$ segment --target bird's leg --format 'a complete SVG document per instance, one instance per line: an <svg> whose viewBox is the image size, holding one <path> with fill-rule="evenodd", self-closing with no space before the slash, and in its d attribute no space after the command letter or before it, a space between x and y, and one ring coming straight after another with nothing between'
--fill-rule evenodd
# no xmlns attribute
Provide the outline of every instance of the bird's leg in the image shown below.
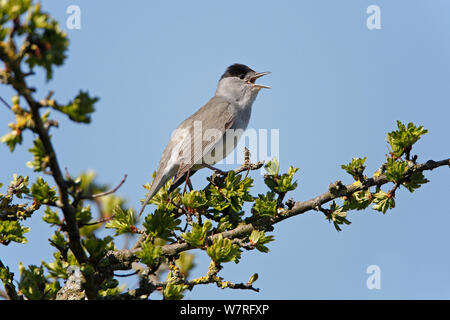
<svg viewBox="0 0 450 320"><path fill-rule="evenodd" d="M245 176L244 179L247 178L248 175L250 171L251 167L249 166L248 168Z"/></svg>
<svg viewBox="0 0 450 320"><path fill-rule="evenodd" d="M187 179L188 186L191 192L193 189L193 188L190 178Z"/></svg>
<svg viewBox="0 0 450 320"><path fill-rule="evenodd" d="M204 165L205 167L217 172L221 175L225 176L226 174L227 176L227 172L223 171L208 164L204 163Z"/></svg>
<svg viewBox="0 0 450 320"><path fill-rule="evenodd" d="M186 187L188 184L189 183L191 190L192 192L192 184L190 182L189 177L190 173L190 169L188 169L187 173L184 187L182 195L184 195L186 191Z"/></svg>

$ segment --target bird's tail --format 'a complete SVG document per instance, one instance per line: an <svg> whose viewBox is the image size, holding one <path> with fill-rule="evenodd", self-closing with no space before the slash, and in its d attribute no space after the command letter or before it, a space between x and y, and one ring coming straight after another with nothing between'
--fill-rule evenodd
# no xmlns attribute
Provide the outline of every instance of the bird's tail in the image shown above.
<svg viewBox="0 0 450 320"><path fill-rule="evenodd" d="M149 192L139 212L139 217L142 214L145 208L148 203L158 192L166 183L169 180L170 176L159 176L161 177L156 176L153 182Z"/></svg>

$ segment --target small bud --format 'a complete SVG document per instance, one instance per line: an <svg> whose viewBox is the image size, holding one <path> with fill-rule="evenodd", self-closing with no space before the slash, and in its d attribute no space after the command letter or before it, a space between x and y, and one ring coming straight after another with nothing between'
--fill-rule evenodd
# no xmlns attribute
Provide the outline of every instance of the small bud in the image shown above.
<svg viewBox="0 0 450 320"><path fill-rule="evenodd" d="M258 273L254 273L249 279L247 283L249 285L253 284L258 278L258 276L259 278Z"/></svg>
<svg viewBox="0 0 450 320"><path fill-rule="evenodd" d="M11 99L13 105L18 105L19 103L19 96L13 96Z"/></svg>

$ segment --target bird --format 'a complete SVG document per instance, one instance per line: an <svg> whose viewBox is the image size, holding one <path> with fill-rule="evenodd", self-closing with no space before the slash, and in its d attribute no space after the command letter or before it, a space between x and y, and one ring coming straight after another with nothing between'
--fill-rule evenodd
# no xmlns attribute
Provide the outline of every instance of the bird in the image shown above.
<svg viewBox="0 0 450 320"><path fill-rule="evenodd" d="M169 193L179 186L184 182L190 183L189 178L197 171L205 167L216 170L212 165L223 159L234 150L241 135L246 129L250 119L253 103L261 88L271 88L265 85L254 83L257 79L271 72L256 72L244 64L235 63L229 66L220 78L214 95L208 102L180 124L173 132L169 141L162 155L152 184L138 216L142 214L147 204L170 179L174 179Z"/></svg>

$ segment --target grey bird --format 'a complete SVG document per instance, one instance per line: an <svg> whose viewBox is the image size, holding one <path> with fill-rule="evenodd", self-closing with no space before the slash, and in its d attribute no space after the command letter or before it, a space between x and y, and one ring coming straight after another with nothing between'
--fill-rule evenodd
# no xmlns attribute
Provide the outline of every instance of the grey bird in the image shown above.
<svg viewBox="0 0 450 320"><path fill-rule="evenodd" d="M174 178L173 183L169 191L170 192L189 179L197 170L207 167L213 169L212 165L223 159L234 150L241 135L246 128L250 120L252 105L260 89L270 87L254 83L257 79L271 72L265 72L257 73L244 64L234 64L228 67L220 79L214 96L200 109L181 123L173 133L162 155L153 183L139 213L141 215L146 205L170 179Z"/></svg>

